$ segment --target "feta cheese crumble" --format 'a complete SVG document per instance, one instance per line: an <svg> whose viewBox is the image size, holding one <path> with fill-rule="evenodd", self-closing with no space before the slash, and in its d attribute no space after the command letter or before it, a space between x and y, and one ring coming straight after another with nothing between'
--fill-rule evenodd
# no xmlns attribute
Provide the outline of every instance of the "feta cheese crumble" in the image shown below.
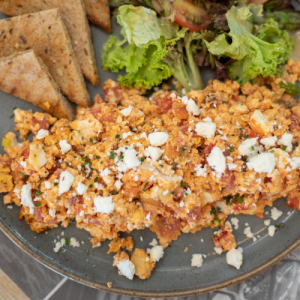
<svg viewBox="0 0 300 300"><path fill-rule="evenodd" d="M209 165L214 172L214 173L217 178L221 178L222 174L225 172L226 166L226 159L223 153L219 147L214 147L213 149L207 158L207 161Z"/></svg>
<svg viewBox="0 0 300 300"><path fill-rule="evenodd" d="M128 107L120 111L122 115L126 117L130 116L131 113L133 108L130 104Z"/></svg>
<svg viewBox="0 0 300 300"><path fill-rule="evenodd" d="M191 262L191 266L194 267L198 267L198 268L202 266L203 264L203 258L202 254L193 254L192 257Z"/></svg>
<svg viewBox="0 0 300 300"><path fill-rule="evenodd" d="M119 270L120 275L122 275L126 277L131 280L133 279L135 272L135 265L128 259L126 260L120 261L117 265L117 266Z"/></svg>
<svg viewBox="0 0 300 300"><path fill-rule="evenodd" d="M49 215L53 217L54 219L56 216L56 209L49 209Z"/></svg>
<svg viewBox="0 0 300 300"><path fill-rule="evenodd" d="M277 144L280 145L286 146L286 151L291 151L293 146L292 147L292 143L293 135L289 133L283 133L285 134L281 137L282 138L278 140Z"/></svg>
<svg viewBox="0 0 300 300"><path fill-rule="evenodd" d="M268 219L269 220L264 220L264 224L265 226L269 226L270 224L270 220Z"/></svg>
<svg viewBox="0 0 300 300"><path fill-rule="evenodd" d="M215 252L219 255L221 255L223 251L222 247L214 247Z"/></svg>
<svg viewBox="0 0 300 300"><path fill-rule="evenodd" d="M167 133L163 132L153 132L155 133L150 133L148 137L151 145L154 146L161 146L165 144L168 140L169 139L169 135Z"/></svg>
<svg viewBox="0 0 300 300"><path fill-rule="evenodd" d="M276 136L274 136L270 137L264 138L260 140L260 143L264 145L266 149L270 149L270 148L275 146L278 139Z"/></svg>
<svg viewBox="0 0 300 300"><path fill-rule="evenodd" d="M197 105L194 100L190 99L189 99L187 103L186 108L190 115L191 114L195 116L198 116L200 114L200 110L198 106Z"/></svg>
<svg viewBox="0 0 300 300"><path fill-rule="evenodd" d="M37 134L36 136L37 137L35 138L39 140L44 138L49 135L49 131L44 129L40 129Z"/></svg>
<svg viewBox="0 0 300 300"><path fill-rule="evenodd" d="M33 213L34 203L33 205L31 192L32 188L32 184L31 183L27 183L27 184L22 186L21 193L21 204L30 208L30 212Z"/></svg>
<svg viewBox="0 0 300 300"><path fill-rule="evenodd" d="M271 212L271 218L274 220L276 220L283 214L282 211L278 210L276 207L272 207Z"/></svg>
<svg viewBox="0 0 300 300"><path fill-rule="evenodd" d="M112 196L105 197L99 196L98 196L94 198L94 206L95 204L94 211L97 212L104 213L108 214L114 211L115 205Z"/></svg>
<svg viewBox="0 0 300 300"><path fill-rule="evenodd" d="M157 147L150 146L146 148L144 152L144 155L150 157L153 161L157 161L162 155L164 152L165 151Z"/></svg>
<svg viewBox="0 0 300 300"><path fill-rule="evenodd" d="M265 172L270 174L274 169L276 164L275 157L273 153L263 153L259 154L249 158L249 161L246 163L247 165L250 170L254 169L255 172L261 173Z"/></svg>
<svg viewBox="0 0 300 300"><path fill-rule="evenodd" d="M76 188L77 191L79 195L82 195L87 191L88 187L84 184L80 182L79 182L77 187Z"/></svg>
<svg viewBox="0 0 300 300"><path fill-rule="evenodd" d="M63 171L60 176L59 185L59 195L63 194L64 193L69 191L73 183L75 178L74 177L69 171Z"/></svg>
<svg viewBox="0 0 300 300"><path fill-rule="evenodd" d="M45 186L46 189L50 189L51 187L51 183L52 182L46 181L44 182Z"/></svg>
<svg viewBox="0 0 300 300"><path fill-rule="evenodd" d="M243 262L243 257L242 252L243 254L243 249L240 247L236 249L234 248L227 252L226 256L226 260L227 264L235 267L235 268L239 270Z"/></svg>
<svg viewBox="0 0 300 300"><path fill-rule="evenodd" d="M195 130L198 135L203 137L206 138L213 138L215 135L216 128L216 124L212 122L199 122L196 124L196 128Z"/></svg>
<svg viewBox="0 0 300 300"><path fill-rule="evenodd" d="M239 221L236 217L232 217L231 219L231 223L234 227L234 228L236 231L239 227Z"/></svg>
<svg viewBox="0 0 300 300"><path fill-rule="evenodd" d="M203 166L199 165L195 167L194 171L195 171L197 176L206 177L207 175L207 168L206 164L203 168L201 167Z"/></svg>
<svg viewBox="0 0 300 300"><path fill-rule="evenodd" d="M251 139L247 139L242 142L238 149L241 155L244 155L242 156L257 154L257 151L255 151L255 147L257 144L257 138L249 138Z"/></svg>
<svg viewBox="0 0 300 300"><path fill-rule="evenodd" d="M268 227L268 232L269 236L273 237L275 233L276 229L277 228L273 225L272 225Z"/></svg>
<svg viewBox="0 0 300 300"><path fill-rule="evenodd" d="M66 141L68 140L60 140L59 143L61 149L61 153L64 154L68 152L72 149L72 146Z"/></svg>
<svg viewBox="0 0 300 300"><path fill-rule="evenodd" d="M161 245L157 245L150 249L150 257L151 261L156 262L157 262L162 258L164 254L163 247Z"/></svg>

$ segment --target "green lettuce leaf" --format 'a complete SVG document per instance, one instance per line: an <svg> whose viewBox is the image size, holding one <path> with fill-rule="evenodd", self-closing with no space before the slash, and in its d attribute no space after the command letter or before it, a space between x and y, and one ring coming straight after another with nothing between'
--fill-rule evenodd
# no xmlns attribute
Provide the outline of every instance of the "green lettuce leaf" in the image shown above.
<svg viewBox="0 0 300 300"><path fill-rule="evenodd" d="M122 27L122 33L129 44L134 44L139 47L141 47L151 41L156 40L163 36L167 39L175 38L178 30L178 26L169 22L168 20L158 18L155 11L146 8L142 6L137 7L132 5L124 5L119 8L119 14L117 18L118 22Z"/></svg>
<svg viewBox="0 0 300 300"><path fill-rule="evenodd" d="M209 52L219 57L225 57L237 60L237 62L232 64L228 67L230 77L237 80L242 83L261 75L265 77L275 74L277 66L283 63L288 59L292 46L292 41L287 32L279 29L277 24L274 20L270 20L264 24L255 27L253 23L254 16L248 7L237 7L233 6L226 14L230 32L219 35L214 41L206 43ZM255 14L260 14L258 8Z"/></svg>

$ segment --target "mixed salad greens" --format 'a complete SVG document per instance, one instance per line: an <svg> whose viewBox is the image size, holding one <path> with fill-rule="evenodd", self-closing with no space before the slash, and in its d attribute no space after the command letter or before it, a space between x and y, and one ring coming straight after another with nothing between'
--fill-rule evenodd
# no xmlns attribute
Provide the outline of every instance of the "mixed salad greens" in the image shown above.
<svg viewBox="0 0 300 300"><path fill-rule="evenodd" d="M204 88L200 73L199 66L210 66L215 69L215 78L221 79L230 78L236 80L242 84L259 76L265 77L276 74L288 59L294 43L288 31L295 31L300 29L300 15L288 0L272 0L232 1L210 1L174 0L113 0L111 5L117 8L117 20L122 28L121 32L124 37L122 41L117 37L112 35L104 46L102 54L103 68L115 72L125 69L127 75L119 77L120 84L131 88L135 86L148 89L158 85L164 80L173 76L186 91ZM262 2L265 5L255 5Z"/></svg>

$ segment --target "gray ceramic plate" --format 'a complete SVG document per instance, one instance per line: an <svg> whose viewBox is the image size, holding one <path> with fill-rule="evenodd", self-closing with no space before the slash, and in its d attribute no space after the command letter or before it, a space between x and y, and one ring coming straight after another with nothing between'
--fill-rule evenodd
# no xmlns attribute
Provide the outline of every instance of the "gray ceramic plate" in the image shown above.
<svg viewBox="0 0 300 300"><path fill-rule="evenodd" d="M2 200L4 195L1 195L0 204L0 228L18 245L25 251L50 268L77 281L89 286L113 292L132 296L149 297L171 297L186 296L206 292L224 287L246 279L264 270L279 261L300 244L299 211L286 215L289 210L285 203L284 199L276 201L276 206L284 212L280 219L271 223L276 224L284 222L285 226L277 232L273 238L269 237L266 229L260 232L260 237L254 244L252 240L242 241L246 238L243 233L245 223L249 223L253 232L258 232L264 227L263 221L254 216L239 216L240 224L239 229L234 232L236 239L244 250L244 263L239 271L226 264L225 253L220 256L213 253L212 229L206 229L195 234L183 234L165 250L165 254L154 270L150 279L144 281L136 278L132 281L118 275L117 269L112 267L113 254L108 255L108 242L103 243L101 247L92 249L88 232L76 228L75 224L70 225L67 229L60 228L52 230L47 234L43 233L38 235L30 230L25 221L18 221L19 207L15 207L11 210L6 208ZM0 91L0 139L8 131L14 131L14 121L10 118L14 107L37 110L34 106L21 100ZM116 79L118 75L101 71L101 52L102 46L110 36L96 27L92 27L92 32L97 61L101 76L101 83L110 78ZM64 238L75 237L84 243L78 248L64 247L65 251L54 252L54 240L64 230ZM131 234L137 247L147 249L149 243L155 236L151 231L146 230L142 231L135 231ZM194 253L208 254L201 268L191 268L191 258ZM88 83L88 88L92 99L96 93L103 93L100 86L94 87ZM203 75L206 80L212 75L207 70ZM113 286L110 290L106 287L107 282L112 282ZM118 27L114 24L114 31L118 31ZM188 252L183 251L188 246ZM143 242L139 239L143 236ZM89 249L89 255L85 251ZM6 17L0 14L1 18Z"/></svg>

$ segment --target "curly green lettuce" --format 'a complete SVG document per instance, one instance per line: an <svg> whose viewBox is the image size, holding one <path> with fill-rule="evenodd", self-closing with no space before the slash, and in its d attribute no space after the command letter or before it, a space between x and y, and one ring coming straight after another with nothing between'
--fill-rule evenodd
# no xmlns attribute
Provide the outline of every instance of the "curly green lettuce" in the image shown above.
<svg viewBox="0 0 300 300"><path fill-rule="evenodd" d="M259 26L255 26L253 23L254 16L248 7L237 7L233 6L226 14L228 25L230 29L229 33L225 33L217 36L215 40L211 42L205 41L209 52L219 58L224 57L233 59L237 61L228 67L230 77L237 80L242 84L256 77L261 75L265 77L275 74L278 65L285 63L289 57L293 44L292 40L286 31L280 30L277 23L272 19Z"/></svg>
<svg viewBox="0 0 300 300"><path fill-rule="evenodd" d="M129 5L119 7L118 23L122 26L122 30L125 40L121 41L117 36L110 36L110 38L103 48L102 57L103 69L115 72L125 69L127 74L118 78L121 85L131 88L136 86L149 89L162 83L163 80L169 78L173 75L185 88L188 92L191 88L202 89L203 85L198 66L197 66L193 56L201 45L201 36L198 34L186 34L187 29L183 28L179 30L178 26L171 23L167 20L157 18L155 12L144 7L136 7Z"/></svg>

